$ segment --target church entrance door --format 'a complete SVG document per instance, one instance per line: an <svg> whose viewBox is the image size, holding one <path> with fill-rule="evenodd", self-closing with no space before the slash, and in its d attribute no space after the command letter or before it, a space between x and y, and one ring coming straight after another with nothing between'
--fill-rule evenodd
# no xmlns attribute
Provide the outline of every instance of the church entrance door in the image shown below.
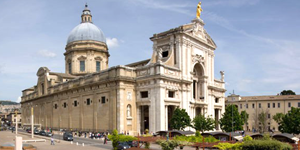
<svg viewBox="0 0 300 150"><path fill-rule="evenodd" d="M149 132L149 106L141 106L141 121L140 119L141 123L141 131L140 131L141 133L145 133L145 131L147 128Z"/></svg>

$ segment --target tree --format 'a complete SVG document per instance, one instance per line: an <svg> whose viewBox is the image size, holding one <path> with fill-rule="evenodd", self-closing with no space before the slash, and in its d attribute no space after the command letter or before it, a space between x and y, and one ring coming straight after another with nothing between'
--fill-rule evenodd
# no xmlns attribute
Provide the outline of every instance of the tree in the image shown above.
<svg viewBox="0 0 300 150"><path fill-rule="evenodd" d="M286 116L282 113L277 113L272 117L275 122L277 122L279 130L280 131L283 129L280 129L280 125L282 124L283 117Z"/></svg>
<svg viewBox="0 0 300 150"><path fill-rule="evenodd" d="M249 118L249 114L244 110L243 112L242 110L240 116L241 114L241 120L242 120L244 125L248 125L247 124ZM246 129L246 128L245 127L245 129Z"/></svg>
<svg viewBox="0 0 300 150"><path fill-rule="evenodd" d="M291 90L284 90L279 94L282 95L296 95L296 93Z"/></svg>
<svg viewBox="0 0 300 150"><path fill-rule="evenodd" d="M260 129L263 134L264 132L268 131L268 123L272 122L271 121L271 117L270 119L269 114L270 116L269 111L270 110L266 109L267 110L261 109L258 115L258 122L261 126L261 129Z"/></svg>
<svg viewBox="0 0 300 150"><path fill-rule="evenodd" d="M282 119L281 125L279 125L279 130L282 132L294 134L299 134L300 132L300 108L296 108L292 107L290 111L285 115L284 116Z"/></svg>
<svg viewBox="0 0 300 150"><path fill-rule="evenodd" d="M174 113L170 121L171 128L173 129L180 130L184 130L185 127L186 129L186 127L191 125L191 120L185 109L176 108L174 111Z"/></svg>
<svg viewBox="0 0 300 150"><path fill-rule="evenodd" d="M242 130L242 126L243 122L236 106L234 105L227 105L225 109L225 113L223 114L221 120L220 118L220 123L221 129L227 132L232 132L238 130Z"/></svg>
<svg viewBox="0 0 300 150"><path fill-rule="evenodd" d="M212 118L211 117L205 118L205 116L200 114L201 115L198 115L194 118L192 122L194 124L192 125L195 130L200 131L203 133L204 131L213 130L215 127L215 120Z"/></svg>

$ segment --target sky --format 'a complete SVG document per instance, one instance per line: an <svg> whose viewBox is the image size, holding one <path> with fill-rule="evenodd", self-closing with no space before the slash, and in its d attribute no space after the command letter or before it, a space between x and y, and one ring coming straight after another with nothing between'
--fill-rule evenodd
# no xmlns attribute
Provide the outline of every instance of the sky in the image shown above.
<svg viewBox="0 0 300 150"><path fill-rule="evenodd" d="M150 58L152 54L152 43L149 39L153 34L162 32L191 22L195 17L198 0L87 0L53 0L49 1L43 0L0 0L0 100L20 101L22 90L34 86L37 82L36 72L41 67L45 66L54 72L64 72L64 55L67 38L72 29L80 23L80 17L85 4L87 2L93 16L93 23L99 27L105 34L110 53L109 66L123 65ZM217 45L215 52L215 77L220 78L219 71L225 71L226 95L234 92L242 96L269 95L275 95L283 90L292 90L300 95L300 0L281 1L273 0L202 0L202 12L201 17L205 23L204 27Z"/></svg>

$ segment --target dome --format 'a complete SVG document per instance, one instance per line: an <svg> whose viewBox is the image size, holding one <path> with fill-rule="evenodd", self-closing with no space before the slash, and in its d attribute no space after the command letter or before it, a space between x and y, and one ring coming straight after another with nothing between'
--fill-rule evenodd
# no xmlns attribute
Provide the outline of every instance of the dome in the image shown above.
<svg viewBox="0 0 300 150"><path fill-rule="evenodd" d="M102 42L106 43L106 39L103 33L98 27L93 24L89 22L84 22L75 27L71 32L68 38L67 43L68 44L75 41L90 40Z"/></svg>

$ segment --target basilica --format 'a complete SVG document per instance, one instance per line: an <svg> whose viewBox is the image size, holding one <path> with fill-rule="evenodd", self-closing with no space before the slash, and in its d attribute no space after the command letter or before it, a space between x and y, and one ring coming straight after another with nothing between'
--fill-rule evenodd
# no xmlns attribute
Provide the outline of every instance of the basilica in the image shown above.
<svg viewBox="0 0 300 150"><path fill-rule="evenodd" d="M88 6L86 5L81 16L81 23L72 30L68 38L64 53L65 59L65 73L54 72L46 67L40 67L37 72L37 84L22 91L22 125L27 125L31 123L32 112L34 117L34 124L46 128L85 131L111 131L116 128L119 132L125 132L135 135L148 129L151 133L163 130L171 130L170 121L175 108L184 108L192 119L199 114L219 120L225 109L225 91L224 72L220 71L221 79L214 79L214 60L216 45L204 28L204 21L200 18L195 18L190 23L159 33L154 34L150 39L153 43L153 53L149 59L129 64L110 67L108 63L110 55L104 34L95 24ZM215 131L220 129L217 123ZM186 128L187 131L193 128Z"/></svg>

